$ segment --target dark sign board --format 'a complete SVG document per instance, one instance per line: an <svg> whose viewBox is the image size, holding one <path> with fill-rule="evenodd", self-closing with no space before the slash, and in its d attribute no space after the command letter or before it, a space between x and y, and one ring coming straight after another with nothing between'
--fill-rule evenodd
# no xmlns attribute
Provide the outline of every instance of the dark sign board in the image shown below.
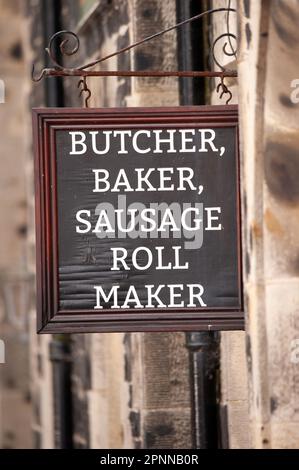
<svg viewBox="0 0 299 470"><path fill-rule="evenodd" d="M243 302L242 298L237 107L233 106L106 109L37 109L33 110L34 124L36 202L37 263L37 307L39 332L159 331L214 329L239 329L243 327Z"/></svg>

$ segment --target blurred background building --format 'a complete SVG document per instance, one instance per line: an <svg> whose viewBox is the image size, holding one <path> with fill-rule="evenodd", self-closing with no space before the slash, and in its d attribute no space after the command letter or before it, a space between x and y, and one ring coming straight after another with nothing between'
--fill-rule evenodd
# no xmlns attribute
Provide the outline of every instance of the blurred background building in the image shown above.
<svg viewBox="0 0 299 470"><path fill-rule="evenodd" d="M0 0L0 36L1 78L5 84L5 103L0 104L1 160L0 210L1 216L0 247L1 336L6 346L6 364L0 366L0 448L164 448L217 447L228 448L298 446L298 373L290 358L290 348L298 327L298 182L299 178L298 135L298 109L289 98L291 81L299 71L290 57L298 43L299 4L295 1L159 0ZM209 56L212 39L227 32L227 22L231 33L239 32L239 87L236 79L227 82L236 104L239 96L241 127L243 229L244 235L244 278L246 290L246 334L242 331L215 333L146 333L37 336L34 283L35 261L33 164L31 129L31 108L42 106L84 106L84 97L79 97L76 79L46 79L38 83L31 82L31 66L34 61L37 75L43 67L52 65L44 51L52 34L63 29L77 32L82 45L76 56L67 58L67 67L82 65L208 9L227 7L239 8L237 14L216 13L101 64L103 70L197 70L212 69L216 66ZM216 91L218 80L162 78L106 78L88 78L88 85L92 92L90 107L161 106L184 104L225 104L227 95L221 100ZM217 51L220 62L229 68L237 68L235 57L224 55L222 45Z"/></svg>

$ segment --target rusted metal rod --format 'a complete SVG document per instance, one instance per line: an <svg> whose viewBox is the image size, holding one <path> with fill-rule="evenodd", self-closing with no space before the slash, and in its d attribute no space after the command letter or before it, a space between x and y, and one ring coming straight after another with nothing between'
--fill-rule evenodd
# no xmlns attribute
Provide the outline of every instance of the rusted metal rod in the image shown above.
<svg viewBox="0 0 299 470"><path fill-rule="evenodd" d="M134 48L148 42L182 26L208 15L219 12L226 12L228 16L232 12L236 13L236 9L230 8L221 8L208 10L178 23L154 34L129 45L103 57L100 57L91 62L75 68L66 68L58 62L55 52L55 43L58 38L65 37L60 44L59 48L62 55L71 56L77 53L80 47L80 41L78 37L74 32L66 30L58 31L52 36L46 49L47 52L54 65L54 68L44 68L37 77L34 73L34 65L32 68L32 80L36 82L40 81L43 77L58 76L76 76L85 77L90 76L99 77L104 76L135 77L233 77L237 76L236 71L225 69L217 60L215 56L215 47L220 39L226 38L229 42L224 44L223 49L224 54L228 56L236 56L236 52L232 47L231 38L237 39L234 35L228 32L221 35L214 41L211 47L211 54L215 63L221 70L217 72L211 71L91 71L85 70L91 68L111 58L127 52ZM227 44L229 44L231 50L227 52ZM70 47L70 39L72 40L74 46Z"/></svg>
<svg viewBox="0 0 299 470"><path fill-rule="evenodd" d="M109 76L126 77L192 77L190 78L199 77L224 77L237 77L237 71L91 71L76 69L59 69L47 68L43 70L43 76L46 77L52 76L57 77L61 76L96 77L105 77Z"/></svg>
<svg viewBox="0 0 299 470"><path fill-rule="evenodd" d="M236 50L233 49L232 43L232 39L236 40L236 35L229 33L229 16L230 12L236 13L236 9L230 8L230 1L227 8L222 8L207 10L156 33L140 40L105 56L96 59L79 67L73 68L67 68L58 62L56 55L57 49L57 38L64 37L59 46L60 52L62 56L72 56L77 53L80 47L80 41L78 36L74 32L66 30L59 31L52 35L46 50L54 66L53 68L44 68L37 76L34 71L34 63L32 69L32 80L37 83L45 77L80 77L79 88L83 83L83 88L80 92L80 97L84 92L88 94L85 98L85 105L87 108L91 93L86 82L86 77L188 77L193 78L198 77L211 78L215 77L221 79L221 83L217 86L217 91L221 91L221 97L225 94L229 95L226 102L228 104L232 97L232 93L228 89L224 82L224 77L237 77L237 71L227 69L220 64L215 55L215 48L217 43L225 38L227 39L222 48L224 55L231 57L236 57ZM169 71L163 70L155 71L149 70L135 71L87 70L113 57L117 56L163 35L169 32L203 17L218 12L227 12L227 32L217 37L209 50L215 64L219 67L220 71ZM229 43L230 50L226 50Z"/></svg>

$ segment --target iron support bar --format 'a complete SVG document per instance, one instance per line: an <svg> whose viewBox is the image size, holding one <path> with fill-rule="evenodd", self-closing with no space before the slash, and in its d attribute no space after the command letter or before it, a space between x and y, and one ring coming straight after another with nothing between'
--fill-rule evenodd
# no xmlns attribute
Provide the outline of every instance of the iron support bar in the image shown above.
<svg viewBox="0 0 299 470"><path fill-rule="evenodd" d="M111 76L122 77L188 77L192 78L201 77L219 78L232 77L237 77L237 71L103 71L91 71L76 69L57 69L47 68L43 70L43 77L60 77L64 76L85 77L107 77ZM39 81L36 77L33 81Z"/></svg>

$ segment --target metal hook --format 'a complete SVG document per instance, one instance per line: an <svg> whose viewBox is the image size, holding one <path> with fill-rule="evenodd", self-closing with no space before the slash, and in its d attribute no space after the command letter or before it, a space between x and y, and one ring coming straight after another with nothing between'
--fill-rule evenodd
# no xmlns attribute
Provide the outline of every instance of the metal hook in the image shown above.
<svg viewBox="0 0 299 470"><path fill-rule="evenodd" d="M41 81L43 77L44 77L46 73L46 69L43 69L38 76L35 76L35 66L33 62L31 72L31 77L33 82L37 82Z"/></svg>
<svg viewBox="0 0 299 470"><path fill-rule="evenodd" d="M82 88L79 94L80 98L82 95L84 91L86 93L85 102L85 107L87 108L89 107L88 102L91 96L91 90L88 88L87 83L86 77L84 75L84 77L80 79L77 86L79 88L81 85L82 87Z"/></svg>
<svg viewBox="0 0 299 470"><path fill-rule="evenodd" d="M221 82L217 85L216 92L219 93L221 87L222 91L220 95L220 98L221 100L224 94L228 94L229 96L226 102L228 105L232 98L232 94L231 92L225 84L224 82L224 78L225 77L221 76Z"/></svg>

